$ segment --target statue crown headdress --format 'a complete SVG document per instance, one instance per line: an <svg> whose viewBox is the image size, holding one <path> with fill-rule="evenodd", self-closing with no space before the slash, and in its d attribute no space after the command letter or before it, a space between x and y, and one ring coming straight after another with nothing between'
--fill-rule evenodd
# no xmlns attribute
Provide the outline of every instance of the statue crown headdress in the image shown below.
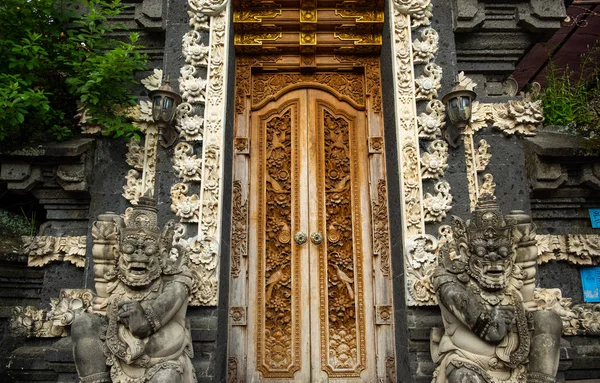
<svg viewBox="0 0 600 383"><path fill-rule="evenodd" d="M491 194L484 193L480 196L470 219L464 222L458 217L453 217L452 222L453 236L457 242L462 242L468 244L477 239L487 240L498 238L507 238L512 245L512 231L513 225L507 223L494 198Z"/></svg>
<svg viewBox="0 0 600 383"><path fill-rule="evenodd" d="M147 234L151 234L156 236L160 236L160 229L158 228L158 224L156 204L153 198L146 196L141 196L138 201L138 205L134 206L130 214L125 219L125 228L121 229L123 233L143 232Z"/></svg>

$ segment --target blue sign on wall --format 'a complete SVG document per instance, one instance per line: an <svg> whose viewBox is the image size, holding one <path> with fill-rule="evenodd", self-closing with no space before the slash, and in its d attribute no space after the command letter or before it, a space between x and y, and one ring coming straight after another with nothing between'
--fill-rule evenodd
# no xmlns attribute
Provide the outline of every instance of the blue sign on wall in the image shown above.
<svg viewBox="0 0 600 383"><path fill-rule="evenodd" d="M583 290L584 300L586 302L600 302L600 267L586 267L580 269Z"/></svg>
<svg viewBox="0 0 600 383"><path fill-rule="evenodd" d="M589 211L590 218L591 220L592 228L600 228L600 208L590 208Z"/></svg>

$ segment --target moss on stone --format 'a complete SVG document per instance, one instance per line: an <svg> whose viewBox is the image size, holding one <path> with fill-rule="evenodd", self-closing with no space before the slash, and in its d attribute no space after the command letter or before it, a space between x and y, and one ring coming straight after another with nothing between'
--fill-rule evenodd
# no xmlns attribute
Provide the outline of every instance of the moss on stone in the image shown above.
<svg viewBox="0 0 600 383"><path fill-rule="evenodd" d="M31 224L25 216L4 210L0 210L0 254L4 254L18 252L22 244L21 236L32 235L31 228Z"/></svg>

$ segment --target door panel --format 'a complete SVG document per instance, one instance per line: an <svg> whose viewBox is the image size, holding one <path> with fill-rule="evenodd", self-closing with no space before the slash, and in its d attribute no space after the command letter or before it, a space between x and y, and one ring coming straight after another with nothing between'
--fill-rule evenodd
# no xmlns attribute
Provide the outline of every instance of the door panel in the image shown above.
<svg viewBox="0 0 600 383"><path fill-rule="evenodd" d="M375 381L375 348L366 346L374 342L371 251L363 237L370 238L370 214L363 212L361 201L369 201L368 187L365 112L357 110L324 91L313 89L301 89L292 91L251 114L251 133L249 251L249 282L247 376L253 381L301 382L354 381ZM295 239L297 233L305 233L306 243ZM313 235L318 233L323 237L320 242Z"/></svg>
<svg viewBox="0 0 600 383"><path fill-rule="evenodd" d="M367 364L365 342L367 337L365 323L363 258L360 202L366 195L361 196L360 181L360 170L364 168L364 151L360 150L358 137L364 128L364 114L337 100L329 94L314 90L308 90L309 150L309 195L314 198L309 216L311 232L322 232L323 242L318 245L311 243L310 260L316 263L311 269L311 297L319 297L311 300L312 357L313 382L328 377L359 377Z"/></svg>
<svg viewBox="0 0 600 383"><path fill-rule="evenodd" d="M256 345L256 364L247 366L252 370L251 376L259 380L257 373L261 373L262 378L293 379L310 380L308 312L301 308L308 307L308 249L294 241L295 233L308 226L308 211L300 206L306 206L307 193L306 138L306 93L294 92L281 98L278 103L272 103L252 116L253 135L251 140L253 144L252 152L257 154L251 166L251 187L257 204L250 214L251 218L256 217L255 233L256 239L256 254L248 254L257 261L255 268L251 270L251 282L255 270L256 289L250 297L256 299L249 312L249 317L256 320Z"/></svg>

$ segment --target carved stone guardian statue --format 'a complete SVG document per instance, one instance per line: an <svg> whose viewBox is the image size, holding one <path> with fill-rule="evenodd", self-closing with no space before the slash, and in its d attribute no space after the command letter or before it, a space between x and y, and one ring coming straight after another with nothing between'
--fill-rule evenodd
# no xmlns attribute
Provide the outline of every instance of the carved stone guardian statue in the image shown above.
<svg viewBox="0 0 600 383"><path fill-rule="evenodd" d="M116 231L105 230L105 234L116 233L118 246L113 246L114 251L97 251L105 256L113 252L113 266L103 265L105 272L102 288L108 295L103 306L105 313L82 314L76 317L72 325L72 334L74 345L74 357L81 382L113 382L132 383L155 382L176 382L187 383L196 381L195 374L191 361L192 347L190 330L186 320L187 303L193 281L192 275L186 265L187 259L182 247L172 245L176 227L170 222L161 233L157 225L157 216L153 199L142 197L125 220L113 220ZM95 246L111 246L110 241L96 243L103 236L97 233L94 237ZM108 222L104 214L104 224Z"/></svg>
<svg viewBox="0 0 600 383"><path fill-rule="evenodd" d="M528 217L521 213L503 216L491 195L483 194L470 220L464 222L459 218L453 217L451 238L440 248L439 263L432 277L444 324L444 330L433 328L431 336L431 351L433 360L438 364L433 383L495 383L506 382L553 383L558 369L560 336L562 331L562 322L558 315L549 311L535 311L535 306L528 303L535 270L526 254L535 252L533 225L524 223Z"/></svg>

